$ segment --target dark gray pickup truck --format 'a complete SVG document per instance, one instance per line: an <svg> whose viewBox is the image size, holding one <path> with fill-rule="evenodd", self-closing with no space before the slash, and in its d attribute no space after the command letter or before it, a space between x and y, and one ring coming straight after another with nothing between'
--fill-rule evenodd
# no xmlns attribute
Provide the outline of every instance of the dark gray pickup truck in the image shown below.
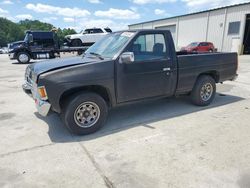
<svg viewBox="0 0 250 188"><path fill-rule="evenodd" d="M82 57L78 57L46 61L32 64L27 67L25 75L26 82L23 86L24 91L34 98L38 111L41 115L46 116L50 110L60 114L67 128L74 133L79 134L89 134L98 130L105 122L109 109L121 105L142 100L146 100L154 98L167 97L185 94L190 95L192 101L195 105L204 106L208 105L213 101L216 91L216 83L221 83L227 80L234 80L237 76L238 59L236 53L181 54L176 52L170 31L162 30L129 30L112 33L106 36L87 50Z"/></svg>

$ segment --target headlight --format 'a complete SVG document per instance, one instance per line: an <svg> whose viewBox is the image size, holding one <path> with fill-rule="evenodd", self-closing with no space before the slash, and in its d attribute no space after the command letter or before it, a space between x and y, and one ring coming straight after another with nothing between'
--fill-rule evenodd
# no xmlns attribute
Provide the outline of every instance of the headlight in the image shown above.
<svg viewBox="0 0 250 188"><path fill-rule="evenodd" d="M41 86L37 88L38 90L39 95L42 100L47 100L48 98L47 93L45 87L46 86Z"/></svg>

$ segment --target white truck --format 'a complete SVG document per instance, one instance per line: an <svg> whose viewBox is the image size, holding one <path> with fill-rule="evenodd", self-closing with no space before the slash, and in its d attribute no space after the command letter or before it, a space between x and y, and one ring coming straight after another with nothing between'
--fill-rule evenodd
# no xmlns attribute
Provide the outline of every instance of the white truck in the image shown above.
<svg viewBox="0 0 250 188"><path fill-rule="evenodd" d="M107 34L112 32L113 31L109 28L90 28L82 31L78 34L69 35L65 36L66 41L66 45L68 46L75 47L85 46L89 46L93 45L96 41L100 40L101 38Z"/></svg>

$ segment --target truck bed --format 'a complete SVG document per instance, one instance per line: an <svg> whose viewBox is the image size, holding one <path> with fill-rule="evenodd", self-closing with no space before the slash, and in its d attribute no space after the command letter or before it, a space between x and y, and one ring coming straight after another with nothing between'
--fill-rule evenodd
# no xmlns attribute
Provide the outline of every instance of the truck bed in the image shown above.
<svg viewBox="0 0 250 188"><path fill-rule="evenodd" d="M88 46L75 47L63 46L57 51L62 52L70 52L82 50L80 51L85 51L90 47Z"/></svg>
<svg viewBox="0 0 250 188"><path fill-rule="evenodd" d="M227 80L232 80L236 76L237 68L238 68L237 61L237 53L217 53L189 54L185 54L184 52L184 55L179 52L177 53L178 67L179 71L178 72L178 78L177 93L184 93L189 92L191 91L198 76L202 73L211 73L215 79L217 83L223 82Z"/></svg>

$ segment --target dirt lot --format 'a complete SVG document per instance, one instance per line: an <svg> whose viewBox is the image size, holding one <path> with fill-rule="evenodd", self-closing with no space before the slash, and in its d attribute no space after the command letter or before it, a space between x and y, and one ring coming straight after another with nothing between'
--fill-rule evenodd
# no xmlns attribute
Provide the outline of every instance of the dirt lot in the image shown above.
<svg viewBox="0 0 250 188"><path fill-rule="evenodd" d="M199 107L191 105L187 96L176 99L167 99L122 107L113 110L105 127L97 133L87 136L74 136L69 133L55 113L46 118L41 117L36 111L34 103L31 98L25 95L21 87L24 77L24 71L27 65L19 64L9 61L7 55L0 55L0 183L0 187L96 187L120 187L129 188L146 187L150 188L165 187L205 187L232 188L236 187L245 188L250 188L250 57L240 57L240 67L238 80L234 82L227 82L222 85L218 84L218 93L213 104L208 107Z"/></svg>

